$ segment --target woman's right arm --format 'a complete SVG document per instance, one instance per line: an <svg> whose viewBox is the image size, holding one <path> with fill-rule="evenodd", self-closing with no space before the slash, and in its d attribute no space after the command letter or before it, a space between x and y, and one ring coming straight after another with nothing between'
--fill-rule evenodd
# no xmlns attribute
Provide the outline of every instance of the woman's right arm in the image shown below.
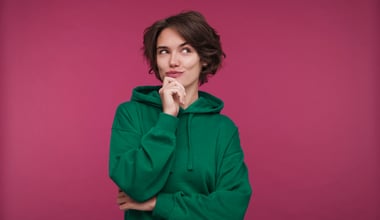
<svg viewBox="0 0 380 220"><path fill-rule="evenodd" d="M176 117L163 113L159 114L156 124L146 134L141 134L136 125L136 115L133 103L126 103L118 107L114 120L111 136L109 166L109 173L110 177L118 186L118 187L132 198L138 202L143 202L155 196L163 187L169 175L173 161L176 142L175 132L177 127L178 121Z"/></svg>

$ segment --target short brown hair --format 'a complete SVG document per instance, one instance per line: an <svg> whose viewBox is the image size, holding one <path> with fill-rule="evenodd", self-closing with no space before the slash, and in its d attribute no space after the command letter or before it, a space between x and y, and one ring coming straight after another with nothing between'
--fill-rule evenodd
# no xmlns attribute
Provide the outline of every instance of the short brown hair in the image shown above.
<svg viewBox="0 0 380 220"><path fill-rule="evenodd" d="M207 83L209 75L214 75L221 66L223 58L226 56L222 49L219 35L214 28L209 25L202 14L196 11L185 11L180 13L155 22L144 30L143 45L144 56L150 65L149 73L155 73L156 78L160 80L156 57L156 50L157 39L162 30L169 27L175 29L185 40L188 43L196 50L200 57L201 61L206 63L207 65L202 68L199 79L201 84Z"/></svg>

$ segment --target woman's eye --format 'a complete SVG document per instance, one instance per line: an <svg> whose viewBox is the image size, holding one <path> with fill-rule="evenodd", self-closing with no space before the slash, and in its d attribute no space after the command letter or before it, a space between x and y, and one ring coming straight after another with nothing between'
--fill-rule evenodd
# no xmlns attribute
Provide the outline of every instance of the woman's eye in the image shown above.
<svg viewBox="0 0 380 220"><path fill-rule="evenodd" d="M168 52L169 51L162 49L164 50L160 50L159 49L158 54L167 54Z"/></svg>
<svg viewBox="0 0 380 220"><path fill-rule="evenodd" d="M191 51L191 49L189 48L183 48L182 51L184 53L190 53Z"/></svg>

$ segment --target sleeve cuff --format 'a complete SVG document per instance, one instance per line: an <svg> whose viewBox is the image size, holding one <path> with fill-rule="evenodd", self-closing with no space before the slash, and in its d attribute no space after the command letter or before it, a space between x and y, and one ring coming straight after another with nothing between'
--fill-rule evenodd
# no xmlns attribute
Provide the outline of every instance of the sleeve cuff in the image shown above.
<svg viewBox="0 0 380 220"><path fill-rule="evenodd" d="M176 131L179 119L178 118L168 114L164 113L160 113L156 126L156 127L161 129L164 130L171 132L175 132Z"/></svg>
<svg viewBox="0 0 380 220"><path fill-rule="evenodd" d="M174 194L173 194L162 193L157 196L156 205L153 211L153 216L161 217L162 218L167 219L169 218L171 213L174 208L175 204L175 201Z"/></svg>

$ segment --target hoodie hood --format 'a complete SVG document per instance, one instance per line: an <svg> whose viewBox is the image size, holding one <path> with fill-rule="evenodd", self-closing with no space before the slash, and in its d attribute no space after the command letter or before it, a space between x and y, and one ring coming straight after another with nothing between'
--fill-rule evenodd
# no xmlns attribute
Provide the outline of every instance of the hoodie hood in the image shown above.
<svg viewBox="0 0 380 220"><path fill-rule="evenodd" d="M181 114L185 118L187 118L186 122L187 142L187 149L188 153L187 164L187 170L192 172L193 168L193 163L194 161L192 149L192 119L198 114L219 114L224 106L223 101L216 97L208 93L199 90L198 95L198 99L185 109L180 108L179 117ZM160 96L158 91L162 86L139 86L141 87L136 87L133 91L131 100L155 107L156 108L162 109L162 105Z"/></svg>
<svg viewBox="0 0 380 220"><path fill-rule="evenodd" d="M199 113L220 113L224 106L223 101L216 97L206 92L200 91L198 93L198 99L193 103L186 109L181 109L181 114L188 113L196 114ZM142 86L136 87L133 91L131 101L135 101L156 107L161 109L162 105L160 96L158 92L161 86Z"/></svg>

